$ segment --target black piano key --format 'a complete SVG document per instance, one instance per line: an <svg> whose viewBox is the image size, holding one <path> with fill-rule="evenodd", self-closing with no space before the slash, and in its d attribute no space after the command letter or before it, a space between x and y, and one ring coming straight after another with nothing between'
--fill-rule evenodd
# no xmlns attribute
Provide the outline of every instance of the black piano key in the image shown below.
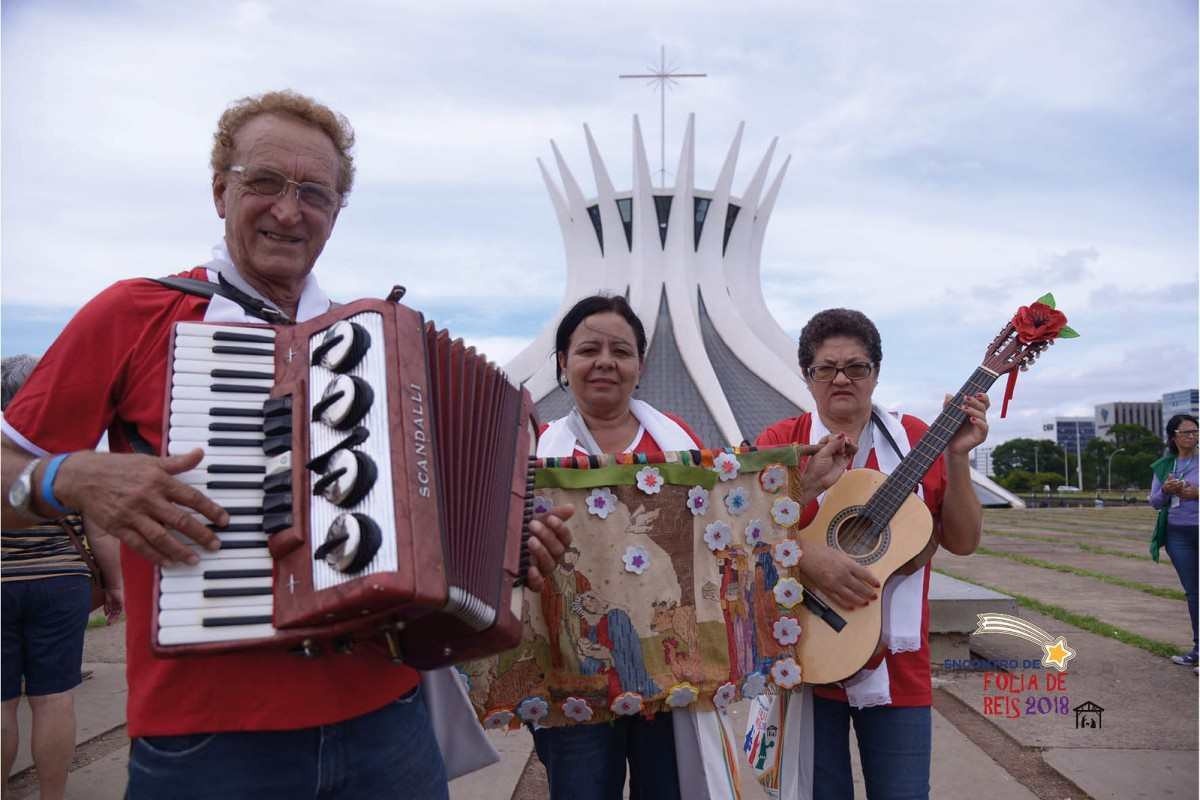
<svg viewBox="0 0 1200 800"><path fill-rule="evenodd" d="M263 405L263 414L268 417L284 415L290 416L292 407L292 398L289 394L283 397L271 398L265 401Z"/></svg>
<svg viewBox="0 0 1200 800"><path fill-rule="evenodd" d="M203 572L203 579L208 580L238 579L257 578L268 578L272 576L272 569L223 569L207 570Z"/></svg>
<svg viewBox="0 0 1200 800"><path fill-rule="evenodd" d="M261 511L265 515L290 512L292 508L292 494L290 492L269 493L265 495Z"/></svg>
<svg viewBox="0 0 1200 800"><path fill-rule="evenodd" d="M261 516L264 512L263 506L236 506L234 507L225 507L224 509L231 517L236 516Z"/></svg>
<svg viewBox="0 0 1200 800"><path fill-rule="evenodd" d="M257 348L237 346L219 345L215 345L212 349L213 354L237 355L260 356L264 358L273 360L275 351Z"/></svg>
<svg viewBox="0 0 1200 800"><path fill-rule="evenodd" d="M291 434L289 431L287 434L269 437L261 442L263 451L266 455L275 456L291 450L292 440Z"/></svg>
<svg viewBox="0 0 1200 800"><path fill-rule="evenodd" d="M219 417L247 417L260 418L264 416L264 411L257 409L248 409L221 407L211 407L208 412L210 416Z"/></svg>
<svg viewBox="0 0 1200 800"><path fill-rule="evenodd" d="M289 470L271 475L267 476L261 485L265 493L270 494L281 492L290 492L291 486L291 474Z"/></svg>
<svg viewBox="0 0 1200 800"><path fill-rule="evenodd" d="M263 529L268 535L276 533L292 526L292 515L288 513L265 514L262 525Z"/></svg>
<svg viewBox="0 0 1200 800"><path fill-rule="evenodd" d="M292 422L290 416L272 416L266 418L261 428L262 432L268 437L285 435L290 437L292 430Z"/></svg>
<svg viewBox="0 0 1200 800"><path fill-rule="evenodd" d="M273 592L272 587L236 587L214 588L204 589L202 595L207 598L228 597L242 597L271 595Z"/></svg>
<svg viewBox="0 0 1200 800"><path fill-rule="evenodd" d="M264 439L249 439L227 438L211 438L207 441L208 447L260 447L263 443Z"/></svg>
<svg viewBox="0 0 1200 800"><path fill-rule="evenodd" d="M213 525L207 526L212 530L219 532L254 532L262 529L261 523L232 523L222 527Z"/></svg>
<svg viewBox="0 0 1200 800"><path fill-rule="evenodd" d="M266 469L264 465L254 465L222 464L210 464L206 471L210 474L264 474Z"/></svg>
<svg viewBox="0 0 1200 800"><path fill-rule="evenodd" d="M268 546L265 541L260 541L235 540L231 541L222 541L221 550L235 550L266 549Z"/></svg>
<svg viewBox="0 0 1200 800"><path fill-rule="evenodd" d="M274 376L273 372L265 372L248 370L226 369L212 369L209 374L212 378L241 379L274 380Z"/></svg>
<svg viewBox="0 0 1200 800"><path fill-rule="evenodd" d="M213 333L213 339L219 341L251 342L258 343L274 344L274 337L269 335L226 331L217 331Z"/></svg>
<svg viewBox="0 0 1200 800"><path fill-rule="evenodd" d="M237 432L260 433L264 431L264 424L258 423L237 423L215 422L209 424L208 429L211 432Z"/></svg>
<svg viewBox="0 0 1200 800"><path fill-rule="evenodd" d="M270 387L264 387L247 385L214 383L209 387L211 391L216 392L239 394L267 394L271 391Z"/></svg>
<svg viewBox="0 0 1200 800"><path fill-rule="evenodd" d="M210 481L205 484L206 488L210 490L235 490L239 489L262 490L262 485L261 481Z"/></svg>
<svg viewBox="0 0 1200 800"><path fill-rule="evenodd" d="M245 615L247 616L203 618L202 623L202 627L217 627L245 625L271 623L272 619L271 615Z"/></svg>

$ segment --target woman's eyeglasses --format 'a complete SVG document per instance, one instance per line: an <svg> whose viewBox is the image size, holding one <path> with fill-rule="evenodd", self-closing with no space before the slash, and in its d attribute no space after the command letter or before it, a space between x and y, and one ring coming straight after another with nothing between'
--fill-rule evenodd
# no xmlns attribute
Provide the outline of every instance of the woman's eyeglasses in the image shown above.
<svg viewBox="0 0 1200 800"><path fill-rule="evenodd" d="M862 380L870 376L873 370L873 364L866 362L857 362L840 367L829 365L819 365L808 368L807 374L810 379L817 382L830 382L834 380L839 372L844 374L850 381L857 381Z"/></svg>

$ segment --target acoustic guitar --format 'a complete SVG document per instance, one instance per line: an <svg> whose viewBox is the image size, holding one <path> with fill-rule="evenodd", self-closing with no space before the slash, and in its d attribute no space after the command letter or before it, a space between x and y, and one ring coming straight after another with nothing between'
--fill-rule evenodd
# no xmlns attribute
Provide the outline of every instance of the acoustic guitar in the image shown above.
<svg viewBox="0 0 1200 800"><path fill-rule="evenodd" d="M1046 295L1031 307L1024 307L990 344L982 362L918 442L889 476L870 469L849 470L828 490L813 522L797 534L802 550L822 544L841 551L869 570L883 584L900 568L920 554L929 543L933 531L931 513L914 490L967 417L961 407L966 396L987 391L999 376L1011 372L1006 403L1018 370L1026 370L1056 338L1078 335L1065 325L1066 317L1054 310L1052 296ZM798 609L802 634L796 649L805 682L815 684L833 683L851 676L870 660L880 643L882 603L879 599L862 608L846 609L828 604L820 595L805 588L803 606ZM1053 324L1038 326L1027 324L1029 315L1055 315ZM877 439L875 447L889 446Z"/></svg>

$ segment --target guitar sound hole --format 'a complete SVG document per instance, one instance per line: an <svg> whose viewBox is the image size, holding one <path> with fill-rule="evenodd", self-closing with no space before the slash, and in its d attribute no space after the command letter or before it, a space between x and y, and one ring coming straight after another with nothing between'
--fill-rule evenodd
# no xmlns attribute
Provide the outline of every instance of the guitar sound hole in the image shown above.
<svg viewBox="0 0 1200 800"><path fill-rule="evenodd" d="M868 517L860 516L852 516L842 522L837 529L837 540L839 548L844 552L853 557L859 558L870 555L880 546L880 537L879 532Z"/></svg>

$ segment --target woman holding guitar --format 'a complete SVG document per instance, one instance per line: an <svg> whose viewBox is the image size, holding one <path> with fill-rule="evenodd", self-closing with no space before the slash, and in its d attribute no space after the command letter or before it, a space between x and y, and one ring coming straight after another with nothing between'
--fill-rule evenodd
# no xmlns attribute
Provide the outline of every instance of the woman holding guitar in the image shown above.
<svg viewBox="0 0 1200 800"><path fill-rule="evenodd" d="M946 448L920 480L918 491L933 517L933 534L927 547L883 586L862 563L833 547L807 540L799 566L804 584L844 614L882 600L883 619L880 649L865 667L838 685L820 686L814 690L814 800L853 798L849 745L851 720L857 737L868 797L873 798L928 798L931 745L931 691L928 622L929 561L939 545L960 556L972 553L980 541L982 510L971 484L967 454L986 439L988 397L978 393L964 401L965 421L950 438ZM815 315L804 327L799 338L799 363L816 405L816 411L770 425L756 440L759 446L815 442L828 435L841 435L858 445L853 465L890 473L928 429L917 417L886 413L872 404L883 354L878 329L862 312L831 308ZM807 505L798 527L803 530L818 514L818 500Z"/></svg>

